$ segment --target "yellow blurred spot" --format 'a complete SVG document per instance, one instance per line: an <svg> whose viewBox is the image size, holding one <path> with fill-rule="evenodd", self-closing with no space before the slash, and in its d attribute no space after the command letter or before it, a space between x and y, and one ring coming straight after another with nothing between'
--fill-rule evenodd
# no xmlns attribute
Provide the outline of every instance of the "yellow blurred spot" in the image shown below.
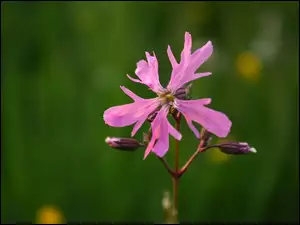
<svg viewBox="0 0 300 225"><path fill-rule="evenodd" d="M63 221L65 221L62 214L57 208L53 206L52 206L49 205L41 207L37 212L37 216L36 221L38 224L62 224L66 223Z"/></svg>
<svg viewBox="0 0 300 225"><path fill-rule="evenodd" d="M261 69L262 69L262 63L258 56L255 54L251 52L242 52L237 58L237 63L236 61L237 70L239 74L247 79L254 80L255 80L259 77Z"/></svg>
<svg viewBox="0 0 300 225"><path fill-rule="evenodd" d="M210 151L211 159L214 163L221 163L229 160L230 156L221 152L219 149L215 148L208 150Z"/></svg>
<svg viewBox="0 0 300 225"><path fill-rule="evenodd" d="M235 141L236 139L236 137L230 134L231 135L229 135L225 138L220 138L217 140L217 144L225 143Z"/></svg>

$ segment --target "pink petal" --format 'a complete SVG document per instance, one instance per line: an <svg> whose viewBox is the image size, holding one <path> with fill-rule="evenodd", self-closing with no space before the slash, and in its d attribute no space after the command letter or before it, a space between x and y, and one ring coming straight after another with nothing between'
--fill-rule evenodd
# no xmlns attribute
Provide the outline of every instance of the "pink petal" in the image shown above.
<svg viewBox="0 0 300 225"><path fill-rule="evenodd" d="M213 51L213 47L211 41L208 41L202 48L198 49L191 55L192 42L192 38L190 34L186 31L185 36L184 48L181 53L181 58L180 63L173 67L174 61L174 57L172 53L170 48L168 48L168 55L171 62L173 68L170 81L167 87L170 90L174 93L181 87L185 84L201 77L207 76L212 73L205 73L195 74L196 70L209 58Z"/></svg>
<svg viewBox="0 0 300 225"><path fill-rule="evenodd" d="M185 32L185 39L184 48L188 50L192 48L192 37L190 33L189 32Z"/></svg>
<svg viewBox="0 0 300 225"><path fill-rule="evenodd" d="M138 83L142 83L142 81L131 77L131 76L127 74L127 77L134 82Z"/></svg>
<svg viewBox="0 0 300 225"><path fill-rule="evenodd" d="M200 73L192 74L192 76L187 76L183 77L183 78L180 83L179 87L181 87L185 84L192 81L197 79L203 77L211 75L211 73L210 72L206 72L204 73Z"/></svg>
<svg viewBox="0 0 300 225"><path fill-rule="evenodd" d="M202 73L195 73L194 76L195 78L192 80L196 79L207 76L210 76L211 74L211 72L206 72Z"/></svg>
<svg viewBox="0 0 300 225"><path fill-rule="evenodd" d="M178 131L170 124L168 120L167 119L168 127L168 131L170 134L171 135L176 139L179 140L183 139L182 138L182 136L179 131Z"/></svg>
<svg viewBox="0 0 300 225"><path fill-rule="evenodd" d="M152 72L149 65L148 64L145 60L141 60L137 63L137 67L135 71L136 75L139 77L140 81L136 79L134 79L130 77L133 81L142 83L148 86L151 85L152 81L152 76L155 76Z"/></svg>
<svg viewBox="0 0 300 225"><path fill-rule="evenodd" d="M189 69L194 73L211 55L213 51L213 46L211 42L212 41L208 41L204 46L199 49L196 50L192 55L190 61Z"/></svg>
<svg viewBox="0 0 300 225"><path fill-rule="evenodd" d="M194 132L195 136L199 139L200 137L200 133L197 128L193 125L192 121L185 113L184 117L185 116L187 123L190 129Z"/></svg>
<svg viewBox="0 0 300 225"><path fill-rule="evenodd" d="M149 114L155 110L160 104L157 98L149 99L143 99L136 95L125 87L121 86L122 90L130 97L136 102L119 106L115 106L108 109L104 112L104 119L105 123L111 126L116 127L122 127L131 125L136 123L132 132L132 135L134 135L142 125L147 118Z"/></svg>
<svg viewBox="0 0 300 225"><path fill-rule="evenodd" d="M184 63L188 61L191 54L192 42L192 37L190 33L186 32L185 33L185 37L184 48L181 54L181 61L182 59Z"/></svg>
<svg viewBox="0 0 300 225"><path fill-rule="evenodd" d="M180 104L184 104L183 103L187 105L192 105L196 104L207 105L211 103L211 98L202 98L204 99L190 100L180 100ZM175 107L178 101L177 99L175 105Z"/></svg>
<svg viewBox="0 0 300 225"><path fill-rule="evenodd" d="M168 125L166 121L167 121L166 117L162 118L161 117L160 130L160 135L157 141L152 150L157 156L162 157L165 155L169 148L169 138Z"/></svg>
<svg viewBox="0 0 300 225"><path fill-rule="evenodd" d="M155 144L156 138L152 138L148 144L147 148L146 149L144 155L144 159L143 157L144 161L146 158L150 153L153 148L154 144Z"/></svg>
<svg viewBox="0 0 300 225"><path fill-rule="evenodd" d="M138 96L134 93L125 87L124 86L120 86L120 87L126 95L127 95L135 101L137 101L144 100L144 99Z"/></svg>
<svg viewBox="0 0 300 225"><path fill-rule="evenodd" d="M167 53L173 69L174 68L178 65L178 64L173 54L170 46L168 45Z"/></svg>
<svg viewBox="0 0 300 225"><path fill-rule="evenodd" d="M164 107L159 111L154 120L151 124L152 132L152 136L144 155L144 159L146 158L151 151L153 151L157 156L162 157L165 155L169 148L169 133L173 136L178 140L182 139L181 138L181 134L168 122L167 116L168 112L168 108Z"/></svg>
<svg viewBox="0 0 300 225"><path fill-rule="evenodd" d="M140 60L137 64L137 69L136 67L135 73L138 75L143 76L143 73L147 73L149 68L149 66L147 62L148 61L142 60Z"/></svg>
<svg viewBox="0 0 300 225"><path fill-rule="evenodd" d="M176 75L178 74L178 64L173 54L170 46L168 46L167 52L169 60L170 60L172 66L172 70L171 77L169 82L171 85L174 81L172 80L176 79Z"/></svg>
<svg viewBox="0 0 300 225"><path fill-rule="evenodd" d="M132 138L133 137L143 124L147 118L148 116L148 115L143 117L135 124L131 133Z"/></svg>
<svg viewBox="0 0 300 225"><path fill-rule="evenodd" d="M111 126L116 127L121 127L128 126L138 121L137 115L133 114L138 106L141 106L140 102L135 102L133 103L119 106L115 106L108 109L104 112L104 119L105 123Z"/></svg>
<svg viewBox="0 0 300 225"><path fill-rule="evenodd" d="M190 100L180 100L181 104L183 103L187 105L199 104L203 105L207 105L211 103L211 99L209 98L204 98L206 99ZM190 128L194 133L197 138L200 138L200 133L197 128L193 125L192 121L187 114L185 114L185 118L187 122L187 123ZM175 107L177 106L175 103ZM177 100L176 101L177 103Z"/></svg>
<svg viewBox="0 0 300 225"><path fill-rule="evenodd" d="M198 138L199 133L192 124L192 120L198 123L210 132L220 137L226 137L230 131L231 126L231 122L226 115L222 113L208 108L203 105L209 102L207 99L191 100L180 100L176 99L175 107L184 115L190 127Z"/></svg>
<svg viewBox="0 0 300 225"><path fill-rule="evenodd" d="M137 67L135 71L135 72L139 79L134 79L128 75L126 76L134 82L141 83L142 83L146 85L155 92L159 92L164 90L159 81L158 68L158 61L153 51L153 56L151 56L147 51L146 54L147 61L143 60L141 60L137 63Z"/></svg>
<svg viewBox="0 0 300 225"><path fill-rule="evenodd" d="M161 119L164 115L161 114L164 113L164 110L161 109L157 114L155 118L151 124L152 134L150 142L149 142L147 147L145 151L144 158L144 159L148 156L160 135L161 126L160 128L161 123Z"/></svg>

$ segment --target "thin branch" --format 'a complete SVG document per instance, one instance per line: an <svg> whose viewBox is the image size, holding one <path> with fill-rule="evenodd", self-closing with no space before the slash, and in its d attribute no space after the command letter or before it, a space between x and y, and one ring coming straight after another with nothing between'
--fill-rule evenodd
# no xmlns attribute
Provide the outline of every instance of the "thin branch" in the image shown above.
<svg viewBox="0 0 300 225"><path fill-rule="evenodd" d="M186 163L180 170L178 176L180 177L186 172L188 168L196 157L197 157L199 153L206 151L206 150L214 147L218 147L220 145L212 145L204 147L201 146L203 146L203 142L201 140L200 143L197 149L194 153Z"/></svg>
<svg viewBox="0 0 300 225"><path fill-rule="evenodd" d="M162 162L164 166L168 171L172 177L175 177L176 176L176 172L170 168L170 167L166 161L164 160L166 159L157 156L158 159Z"/></svg>

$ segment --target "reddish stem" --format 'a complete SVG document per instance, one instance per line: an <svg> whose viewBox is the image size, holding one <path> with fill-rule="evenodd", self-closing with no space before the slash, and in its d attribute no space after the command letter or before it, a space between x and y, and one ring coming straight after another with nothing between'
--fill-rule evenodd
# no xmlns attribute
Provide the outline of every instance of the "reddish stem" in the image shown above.
<svg viewBox="0 0 300 225"><path fill-rule="evenodd" d="M180 177L186 172L188 168L196 157L197 157L199 153L203 152L210 148L217 147L219 146L217 145L204 146L204 142L202 141L200 141L200 143L197 149L194 153L186 163L180 170L178 174L179 178Z"/></svg>
<svg viewBox="0 0 300 225"><path fill-rule="evenodd" d="M178 195L179 177L179 141L177 140L175 140L175 176L173 176L173 199L174 207L176 214L177 216L178 214ZM176 124L175 128L180 132L180 124L181 114L178 112L175 119L176 119Z"/></svg>
<svg viewBox="0 0 300 225"><path fill-rule="evenodd" d="M176 172L170 168L170 167L164 158L158 157L157 155L157 157L163 164L172 177L176 176Z"/></svg>

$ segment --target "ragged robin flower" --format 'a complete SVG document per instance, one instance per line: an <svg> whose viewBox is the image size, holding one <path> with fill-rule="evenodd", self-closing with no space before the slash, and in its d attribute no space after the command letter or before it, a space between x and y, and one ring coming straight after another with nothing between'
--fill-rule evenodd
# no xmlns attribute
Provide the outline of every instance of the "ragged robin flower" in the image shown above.
<svg viewBox="0 0 300 225"><path fill-rule="evenodd" d="M146 60L141 60L137 63L137 67L135 73L139 79L133 78L127 75L133 82L141 83L149 87L152 91L156 93L157 97L150 99L144 99L138 96L123 86L120 88L135 102L128 104L111 107L104 112L104 121L109 125L115 127L123 127L135 124L132 131L131 135L134 136L144 122L148 119L149 115L152 115L151 123L152 133L151 139L145 151L144 160L152 150L158 157L163 157L169 149L169 134L173 136L176 140L181 140L182 136L169 122L167 117L170 112L176 110L184 116L188 125L197 137L200 138L200 134L197 128L193 125L193 121L197 122L209 132L220 137L226 137L230 131L231 123L227 116L220 112L208 108L204 105L209 105L212 99L208 98L193 100L187 100L182 98L182 91L188 83L199 78L211 75L211 72L197 73L196 71L210 56L214 49L210 40L202 47L191 53L192 43L192 36L186 31L185 36L184 48L181 53L181 59L178 64L171 50L170 46L168 46L167 53L172 66L171 78L167 87L163 88L159 81L158 62L154 52L152 56L146 51Z"/></svg>

